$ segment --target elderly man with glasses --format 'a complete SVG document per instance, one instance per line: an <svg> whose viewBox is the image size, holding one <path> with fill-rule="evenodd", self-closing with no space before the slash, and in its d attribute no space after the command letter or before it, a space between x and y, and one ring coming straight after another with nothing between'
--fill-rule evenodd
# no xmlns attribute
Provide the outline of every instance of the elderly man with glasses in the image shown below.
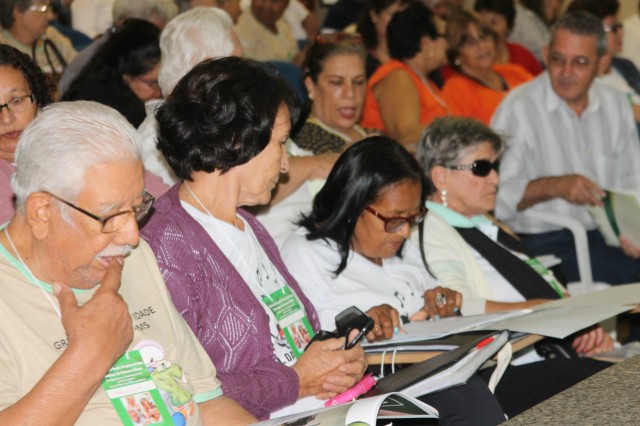
<svg viewBox="0 0 640 426"><path fill-rule="evenodd" d="M172 304L150 249L139 239L138 224L150 210L154 198L144 191L143 171L135 130L114 110L92 102L58 103L45 109L24 132L16 153L17 170L11 182L17 197L17 213L0 232L0 323L0 364L3 374L0 380L0 424L45 424L114 425L129 422L128 403L145 399L153 402L163 420L183 424L246 424L255 419L233 401L223 396L214 366Z"/></svg>
<svg viewBox="0 0 640 426"><path fill-rule="evenodd" d="M553 253L562 259L561 269L569 282L580 280L572 236L566 231L536 220L529 215L530 211L553 212L579 220L587 230L595 281L618 284L640 281L640 248L633 245L628 239L620 237L621 248L607 246L585 206L603 206L604 189L640 190L640 143L629 103L623 95L594 81L607 49L607 40L602 21L587 12L570 12L559 20L553 29L551 42L545 52L548 71L508 95L500 105L492 120L492 128L509 136L507 149L501 163L501 176L496 215L523 236L522 241L536 255Z"/></svg>

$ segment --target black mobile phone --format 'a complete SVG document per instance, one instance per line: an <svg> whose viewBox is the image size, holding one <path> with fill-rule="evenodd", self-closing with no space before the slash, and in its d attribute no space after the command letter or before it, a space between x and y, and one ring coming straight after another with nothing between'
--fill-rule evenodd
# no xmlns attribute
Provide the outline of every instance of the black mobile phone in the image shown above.
<svg viewBox="0 0 640 426"><path fill-rule="evenodd" d="M353 305L340 313L335 317L337 331L337 335L345 337L345 345L344 349L348 350L354 347L374 326L374 320ZM358 335L350 341L346 340L353 329L359 330Z"/></svg>

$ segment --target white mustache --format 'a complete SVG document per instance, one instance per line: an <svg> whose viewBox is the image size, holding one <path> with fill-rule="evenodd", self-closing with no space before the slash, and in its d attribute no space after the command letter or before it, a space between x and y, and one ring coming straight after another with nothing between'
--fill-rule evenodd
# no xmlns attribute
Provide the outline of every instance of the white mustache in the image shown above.
<svg viewBox="0 0 640 426"><path fill-rule="evenodd" d="M96 257L112 257L121 256L125 257L129 255L133 250L133 246L129 245L122 245L124 246L119 246L107 247L96 255Z"/></svg>

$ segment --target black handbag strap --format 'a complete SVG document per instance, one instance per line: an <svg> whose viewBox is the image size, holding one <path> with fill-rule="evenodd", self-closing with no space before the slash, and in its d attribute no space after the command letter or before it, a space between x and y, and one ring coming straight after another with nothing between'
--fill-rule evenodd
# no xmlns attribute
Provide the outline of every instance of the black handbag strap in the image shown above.
<svg viewBox="0 0 640 426"><path fill-rule="evenodd" d="M526 299L558 299L559 296L545 279L532 268L508 250L502 247L475 227L469 228L456 228L457 232L464 238L467 243L477 251ZM499 234L499 241L509 248L516 250L519 242L500 229Z"/></svg>

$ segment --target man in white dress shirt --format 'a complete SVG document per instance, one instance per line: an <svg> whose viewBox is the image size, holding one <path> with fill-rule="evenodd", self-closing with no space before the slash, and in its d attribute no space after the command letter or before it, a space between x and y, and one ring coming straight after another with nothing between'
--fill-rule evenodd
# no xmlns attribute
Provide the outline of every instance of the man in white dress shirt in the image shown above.
<svg viewBox="0 0 640 426"><path fill-rule="evenodd" d="M553 212L579 220L587 228L594 279L612 284L640 281L640 249L621 236L621 248L606 245L585 205L603 205L601 200L607 188L640 190L640 144L630 105L622 95L594 81L607 45L601 21L584 11L566 14L554 27L550 44L544 53L549 70L531 82L517 88L506 97L493 117L492 127L508 137L507 150L502 161L501 178L496 215L515 229L534 254L553 253L562 259L562 270L568 281L580 280L572 238L568 231L529 218L528 211Z"/></svg>

